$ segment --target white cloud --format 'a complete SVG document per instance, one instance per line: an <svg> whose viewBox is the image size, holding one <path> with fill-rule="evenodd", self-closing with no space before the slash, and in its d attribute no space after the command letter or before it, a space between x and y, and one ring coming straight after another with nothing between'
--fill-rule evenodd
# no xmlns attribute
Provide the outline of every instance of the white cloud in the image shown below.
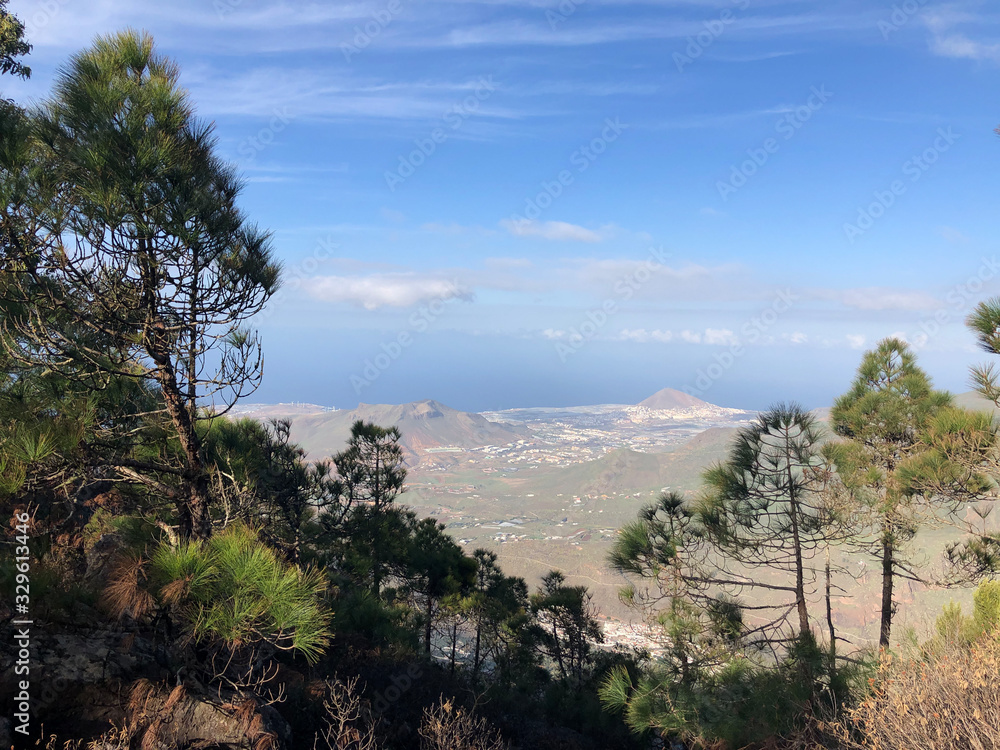
<svg viewBox="0 0 1000 750"><path fill-rule="evenodd" d="M803 332L794 332L790 334L783 334L783 338L793 344L798 345L808 343L809 338L808 335Z"/></svg>
<svg viewBox="0 0 1000 750"><path fill-rule="evenodd" d="M962 25L971 26L977 30L982 26L982 19L976 15L960 9L955 6L946 6L943 8L923 15L922 20L931 32L930 46L932 53L941 56L979 61L1000 62L1000 43L982 41L976 40L955 28Z"/></svg>
<svg viewBox="0 0 1000 750"><path fill-rule="evenodd" d="M924 291L895 289L883 287L869 287L843 290L817 290L814 295L819 299L836 301L850 308L869 311L883 311L887 310L906 311L924 311L938 309L942 304L934 297Z"/></svg>
<svg viewBox="0 0 1000 750"><path fill-rule="evenodd" d="M688 330L684 330L679 333L682 340L689 343L700 344L702 339L702 334Z"/></svg>
<svg viewBox="0 0 1000 750"><path fill-rule="evenodd" d="M938 228L938 232L943 239L950 243L957 244L964 244L969 242L970 238L960 230L949 226L942 226Z"/></svg>
<svg viewBox="0 0 1000 750"><path fill-rule="evenodd" d="M436 299L442 300L457 299L468 301L474 298L472 291L460 284L457 280L420 276L416 274L373 274L366 276L322 276L309 279L303 282L303 287L310 296L321 301L346 303L373 310L385 307L407 307Z"/></svg>
<svg viewBox="0 0 1000 750"><path fill-rule="evenodd" d="M954 33L934 38L932 42L932 51L939 56L970 59L980 61L1000 62L1000 44L995 43L991 44L973 40L960 33Z"/></svg>
<svg viewBox="0 0 1000 750"><path fill-rule="evenodd" d="M622 329L617 336L621 340L643 343L651 341L655 342L664 343L670 342L673 338L673 333L668 330L661 330L659 329L649 330L641 328L638 329Z"/></svg>
<svg viewBox="0 0 1000 750"><path fill-rule="evenodd" d="M846 337L848 344L852 349L861 349L865 346L866 338L864 335L856 334L848 334Z"/></svg>
<svg viewBox="0 0 1000 750"><path fill-rule="evenodd" d="M559 241L575 241L595 243L603 240L607 236L605 232L591 230L581 226L559 221L552 221L540 222L536 220L524 219L503 219L499 224L511 234L520 237L539 237L550 240Z"/></svg>
<svg viewBox="0 0 1000 750"><path fill-rule="evenodd" d="M567 336L567 332L563 330L549 328L542 331L541 335L545 338L552 340L557 340L565 338Z"/></svg>
<svg viewBox="0 0 1000 750"><path fill-rule="evenodd" d="M740 342L733 331L728 329L716 329L708 328L704 333L704 343L708 345L732 345Z"/></svg>

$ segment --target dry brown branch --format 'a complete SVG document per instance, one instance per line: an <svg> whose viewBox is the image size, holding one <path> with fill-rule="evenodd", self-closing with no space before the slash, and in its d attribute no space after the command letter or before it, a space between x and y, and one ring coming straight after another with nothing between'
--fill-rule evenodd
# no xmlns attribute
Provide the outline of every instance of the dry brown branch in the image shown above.
<svg viewBox="0 0 1000 750"><path fill-rule="evenodd" d="M345 682L338 679L325 681L324 712L323 718L324 728L314 736L313 750L377 750L375 730L375 721L366 702L362 701L357 690L358 677L354 677Z"/></svg>
<svg viewBox="0 0 1000 750"><path fill-rule="evenodd" d="M421 750L505 750L506 746L496 729L484 719L462 708L455 707L450 699L445 701L443 697L437 705L425 710L419 733L421 737Z"/></svg>
<svg viewBox="0 0 1000 750"><path fill-rule="evenodd" d="M1000 639L992 635L967 648L951 645L924 656L904 659L887 655L880 664L877 675L871 682L873 692L835 728L846 747L868 750L1000 750L1000 648Z"/></svg>

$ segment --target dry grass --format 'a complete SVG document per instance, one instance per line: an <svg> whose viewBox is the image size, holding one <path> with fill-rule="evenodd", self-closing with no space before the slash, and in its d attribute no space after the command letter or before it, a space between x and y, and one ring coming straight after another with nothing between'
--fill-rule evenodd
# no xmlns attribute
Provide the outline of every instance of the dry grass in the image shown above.
<svg viewBox="0 0 1000 750"><path fill-rule="evenodd" d="M872 693L836 727L846 747L873 750L1000 750L1000 639L993 635L966 647L947 646L919 657L904 659L885 657L871 683Z"/></svg>
<svg viewBox="0 0 1000 750"><path fill-rule="evenodd" d="M55 735L50 735L44 745L45 750L129 750L133 734L127 726L114 726L98 738L86 744L81 739L64 741L60 746L58 739ZM35 747L43 747L41 739L35 742Z"/></svg>
<svg viewBox="0 0 1000 750"><path fill-rule="evenodd" d="M464 709L455 707L450 700L443 700L433 707L426 709L419 731L421 738L421 750L505 750L506 746L496 729L485 720Z"/></svg>

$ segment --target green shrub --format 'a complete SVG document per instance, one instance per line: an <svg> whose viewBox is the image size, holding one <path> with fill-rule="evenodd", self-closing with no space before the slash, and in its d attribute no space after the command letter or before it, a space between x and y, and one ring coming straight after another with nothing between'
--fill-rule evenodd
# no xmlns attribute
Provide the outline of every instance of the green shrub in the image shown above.
<svg viewBox="0 0 1000 750"><path fill-rule="evenodd" d="M788 656L776 665L763 665L742 657L735 657L715 670L706 670L690 681L682 681L668 665L654 666L636 677L623 667L613 669L600 687L600 698L608 709L620 712L633 732L640 733L653 729L668 737L678 738L694 746L711 746L721 743L728 747L743 747L749 744L765 742L803 729L825 705L832 705L848 679L847 673L826 674L822 655L812 642L806 641L790 648Z"/></svg>
<svg viewBox="0 0 1000 750"><path fill-rule="evenodd" d="M938 638L927 645L932 647L950 644L971 644L987 633L996 631L1000 625L1000 580L990 580L980 583L973 595L973 612L971 617L964 615L960 604L952 602L944 606L935 623Z"/></svg>
<svg viewBox="0 0 1000 750"><path fill-rule="evenodd" d="M329 642L329 612L322 600L326 589L326 579L320 571L301 569L284 561L273 549L264 545L254 531L242 525L233 525L204 542L187 542L174 547L160 543L146 560L135 560L122 566L108 587L106 599L114 612L139 617L154 611L165 612L184 623L191 638L196 642L215 641L232 648L266 643L279 650L296 651L311 661L317 660Z"/></svg>

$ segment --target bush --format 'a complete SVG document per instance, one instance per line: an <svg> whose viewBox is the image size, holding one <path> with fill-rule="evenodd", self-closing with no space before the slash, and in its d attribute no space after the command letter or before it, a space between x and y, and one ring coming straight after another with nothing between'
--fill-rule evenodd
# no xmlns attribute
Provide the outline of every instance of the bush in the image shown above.
<svg viewBox="0 0 1000 750"><path fill-rule="evenodd" d="M435 707L426 709L419 731L421 738L421 750L505 750L506 746L496 729L483 719L462 708L455 707L451 700L441 700Z"/></svg>
<svg viewBox="0 0 1000 750"><path fill-rule="evenodd" d="M324 681L322 729L315 734L313 746L314 750L325 748L329 750L379 750L375 730L375 720L367 703L362 700L357 689L358 677L345 681L336 679Z"/></svg>
<svg viewBox="0 0 1000 750"><path fill-rule="evenodd" d="M965 616L959 604L953 602L945 606L936 621L937 638L927 645L932 648L947 644L960 644L969 645L981 638L985 634L997 631L1000 626L1000 580L988 580L979 585L973 595L973 613L971 617Z"/></svg>
<svg viewBox="0 0 1000 750"><path fill-rule="evenodd" d="M106 589L105 600L112 611L120 617L128 614L137 619L155 612L165 613L183 623L192 641L221 643L232 649L266 644L276 650L295 651L315 662L329 643L328 623L330 615L322 601L327 581L319 571L299 569L280 558L274 550L262 544L254 531L242 525L233 525L204 542L187 542L174 547L162 542L148 558L126 560L118 569Z"/></svg>
<svg viewBox="0 0 1000 750"><path fill-rule="evenodd" d="M899 659L887 654L881 661L876 676L871 681L871 692L838 726L847 747L870 750L951 750L955 748L975 748L979 750L1000 750L1000 686L1000 638L987 636L968 647L953 643L929 652L922 658Z"/></svg>
<svg viewBox="0 0 1000 750"><path fill-rule="evenodd" d="M740 747L793 735L801 735L823 717L832 716L837 709L838 697L847 692L846 684L853 670L843 668L831 676L824 667L825 657L809 639L792 646L784 659L776 665L765 665L737 656L714 670L705 670L689 681L679 680L674 670L663 664L650 666L636 677L624 666L613 669L600 687L601 700L607 708L621 712L627 725L637 734L654 730L663 736L681 740L689 747Z"/></svg>

